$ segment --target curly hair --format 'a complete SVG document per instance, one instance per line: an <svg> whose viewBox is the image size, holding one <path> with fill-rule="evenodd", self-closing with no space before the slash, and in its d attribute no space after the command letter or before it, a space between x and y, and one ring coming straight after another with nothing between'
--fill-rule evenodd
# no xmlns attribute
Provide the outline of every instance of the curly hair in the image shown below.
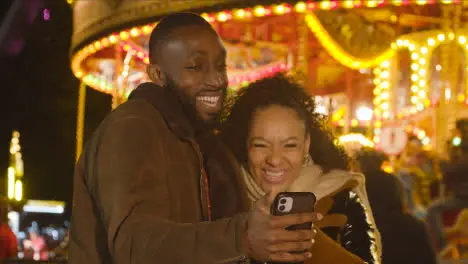
<svg viewBox="0 0 468 264"><path fill-rule="evenodd" d="M302 86L282 74L278 74L273 77L263 79L256 82L252 83L228 99L223 116L223 120L219 132L220 137L235 156L240 164L246 164L248 159L247 141L253 115L257 110L266 108L275 105L293 109L304 123L306 128L306 135L310 136L311 142L309 152L311 157L315 164L320 165L325 172L334 169L338 169L349 170L349 159L342 147L335 145L334 139L327 126L325 116L315 112L316 107L315 102L310 95L308 95Z"/></svg>

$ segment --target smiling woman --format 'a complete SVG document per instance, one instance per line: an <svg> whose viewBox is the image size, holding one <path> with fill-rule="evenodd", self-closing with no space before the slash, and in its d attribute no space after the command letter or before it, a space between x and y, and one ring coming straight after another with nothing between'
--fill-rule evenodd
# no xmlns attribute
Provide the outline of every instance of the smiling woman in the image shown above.
<svg viewBox="0 0 468 264"><path fill-rule="evenodd" d="M295 192L313 192L318 200L316 211L327 216L318 224L322 231L338 245L334 252L328 252L329 257L343 250L349 255L361 259L356 262L342 261L334 262L326 261L322 263L380 263L380 236L374 224L372 212L366 194L363 175L348 172L348 159L344 151L333 143L334 138L328 132L320 114L315 113L315 103L300 85L281 75L271 78L267 78L251 84L242 90L233 98L224 122L220 130L220 136L237 158L242 167L242 174L248 197L252 203L268 194L275 194L282 191Z"/></svg>

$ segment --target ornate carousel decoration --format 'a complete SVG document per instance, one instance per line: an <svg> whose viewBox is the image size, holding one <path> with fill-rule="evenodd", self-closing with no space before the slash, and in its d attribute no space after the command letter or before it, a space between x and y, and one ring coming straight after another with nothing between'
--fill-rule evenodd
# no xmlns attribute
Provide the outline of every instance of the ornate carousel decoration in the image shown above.
<svg viewBox="0 0 468 264"><path fill-rule="evenodd" d="M149 61L147 45L150 33L163 15L178 11L190 11L199 13L212 24L223 40L228 52L228 74L231 91L235 91L250 82L281 72L292 73L319 102L318 111L328 115L334 129L338 134L360 133L373 140L377 149L392 138L381 138L387 126L402 126L406 132L420 138L426 147L439 149L450 133L451 124L464 113L467 93L466 71L467 37L465 27L465 1L455 0L387 0L279 1L203 0L198 1L182 0L125 0L79 1L67 0L72 4L74 15L74 31L71 52L71 67L75 76L82 81L80 93L77 129L77 153L81 151L86 86L113 96L113 108L125 101L128 95L138 84L148 80L144 70Z"/></svg>

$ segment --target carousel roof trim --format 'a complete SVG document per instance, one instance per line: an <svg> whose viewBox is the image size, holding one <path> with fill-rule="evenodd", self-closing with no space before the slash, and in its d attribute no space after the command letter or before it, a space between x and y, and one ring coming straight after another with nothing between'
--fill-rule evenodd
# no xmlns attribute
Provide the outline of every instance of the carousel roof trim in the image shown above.
<svg viewBox="0 0 468 264"><path fill-rule="evenodd" d="M289 4L259 5L251 7L241 8L212 13L203 13L202 16L211 23L216 22L222 23L232 20L244 20L253 17L261 17L275 15L284 15L293 12L306 14L307 22L310 28L315 34L324 47L337 61L350 68L356 69L373 67L378 65L393 55L394 50L390 49L373 58L367 59L362 59L354 57L343 50L323 28L318 20L311 12L318 10L329 10L341 8L351 9L352 8L376 8L388 6L400 6L416 4L418 5L441 4L450 4L459 3L461 0L418 0L415 2L412 0L359 0L333 1L323 0L321 1L301 1L297 2L293 5ZM121 42L144 35L149 35L157 22L153 22L147 24L138 26L112 33L89 44L72 54L71 67L74 74L77 78L85 82L88 86L99 87L101 91L107 91L112 90L112 84L106 82L86 73L81 67L81 63L88 57L103 49ZM147 55L141 52L136 54L146 63L148 63ZM239 83L245 82L239 79Z"/></svg>

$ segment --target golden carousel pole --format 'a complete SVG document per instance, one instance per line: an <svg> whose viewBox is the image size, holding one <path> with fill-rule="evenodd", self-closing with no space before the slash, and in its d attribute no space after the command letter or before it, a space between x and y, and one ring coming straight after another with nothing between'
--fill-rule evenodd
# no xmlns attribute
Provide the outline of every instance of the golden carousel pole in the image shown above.
<svg viewBox="0 0 468 264"><path fill-rule="evenodd" d="M85 116L86 98L86 84L82 81L79 88L78 104L77 113L76 139L76 154L75 161L79 161L78 160L81 154L83 145L84 129Z"/></svg>
<svg viewBox="0 0 468 264"><path fill-rule="evenodd" d="M306 15L302 13L297 14L297 18L296 22L298 35L298 48L296 64L295 76L300 83L307 88L308 80L308 43L309 29L305 19Z"/></svg>
<svg viewBox="0 0 468 264"><path fill-rule="evenodd" d="M444 156L446 154L445 145L446 140L449 138L450 129L453 128L455 122L453 110L454 93L456 89L457 79L458 79L457 72L453 67L458 57L456 53L457 49L454 42L450 42L440 46L441 52L441 62L442 70L441 77L443 85L441 93L441 98L439 101L439 105L436 111L437 120L436 135L436 151L440 156ZM448 6L442 6L443 19L442 28L443 31L448 32L452 30L451 25L451 21L453 21L453 30L455 34L456 32L460 17L455 14L453 20L450 18L453 6L446 5ZM456 11L455 13L460 13Z"/></svg>

